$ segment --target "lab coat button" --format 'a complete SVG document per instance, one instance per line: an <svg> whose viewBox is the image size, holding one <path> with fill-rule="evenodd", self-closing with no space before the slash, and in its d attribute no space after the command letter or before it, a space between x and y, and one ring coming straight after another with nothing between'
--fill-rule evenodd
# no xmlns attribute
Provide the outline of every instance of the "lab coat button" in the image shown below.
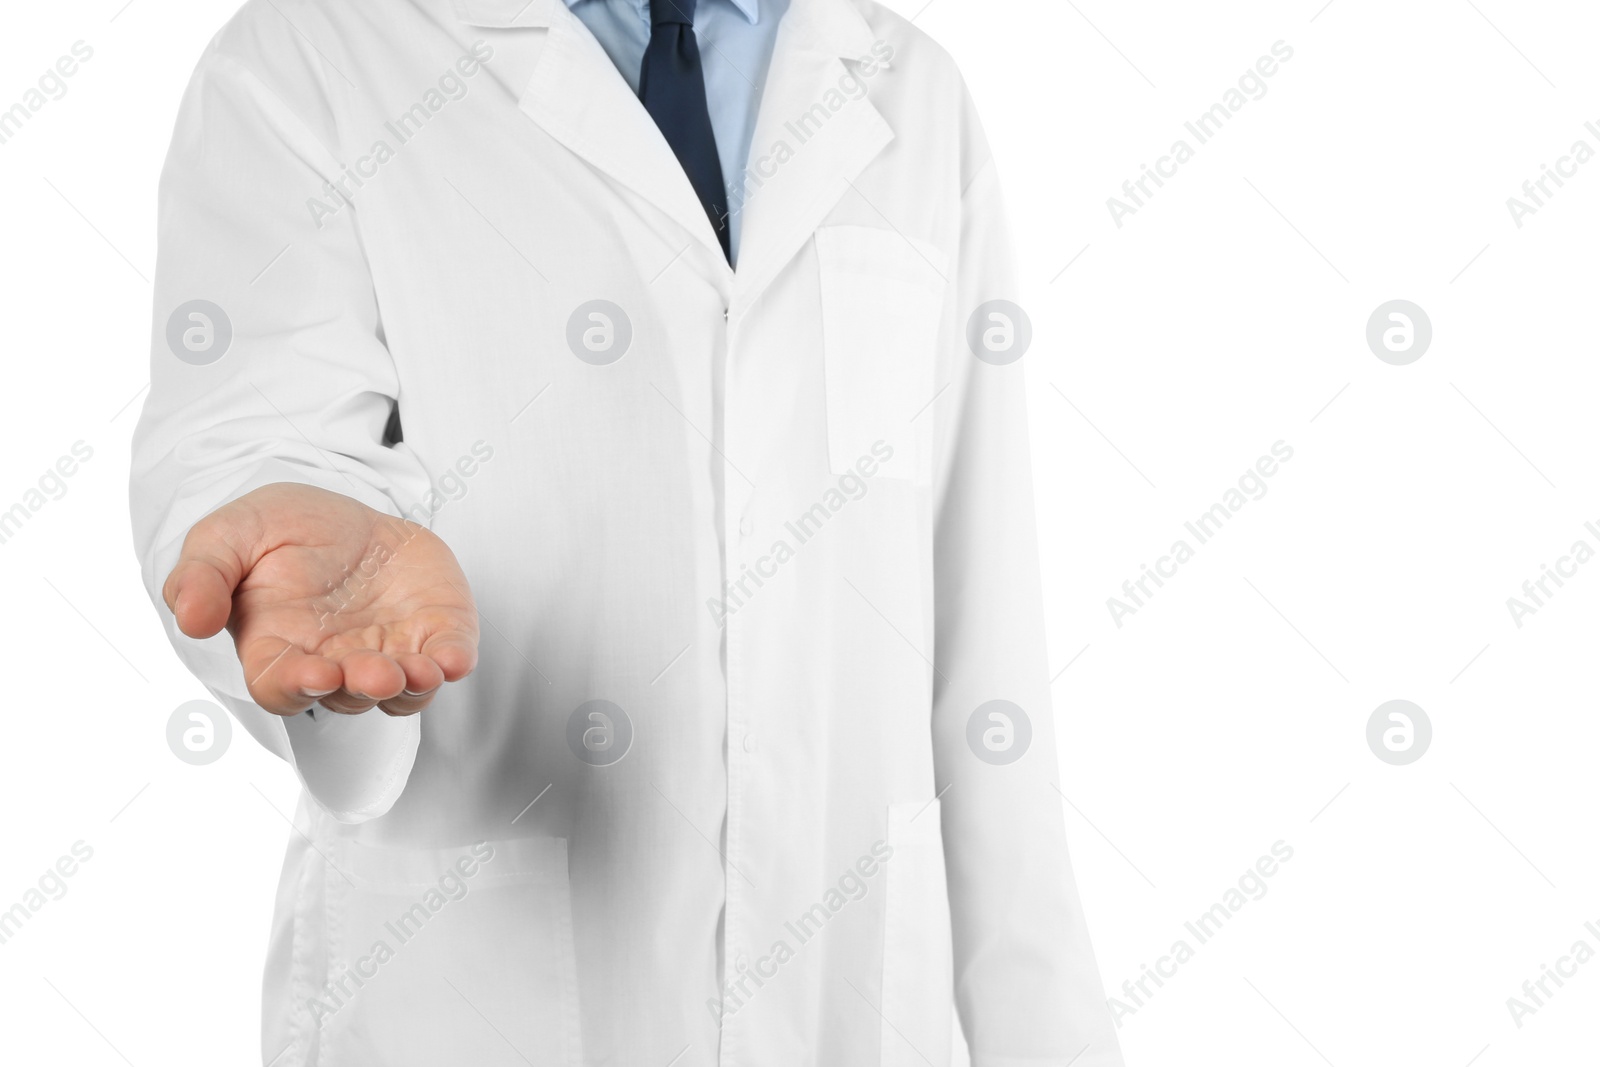
<svg viewBox="0 0 1600 1067"><path fill-rule="evenodd" d="M752 519L746 517L741 520L739 528L741 535L746 536L750 536L754 531L754 524Z"/></svg>
<svg viewBox="0 0 1600 1067"><path fill-rule="evenodd" d="M753 753L757 751L759 747L756 737L752 734L747 734L744 739L743 746L745 752L749 753Z"/></svg>

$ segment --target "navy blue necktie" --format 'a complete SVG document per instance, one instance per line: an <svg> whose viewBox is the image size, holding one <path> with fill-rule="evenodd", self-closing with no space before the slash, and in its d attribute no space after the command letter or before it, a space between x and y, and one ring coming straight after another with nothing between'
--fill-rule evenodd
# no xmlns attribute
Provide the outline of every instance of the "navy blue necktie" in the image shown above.
<svg viewBox="0 0 1600 1067"><path fill-rule="evenodd" d="M639 81L639 97L671 147L706 212L724 252L731 263L726 193L708 108L698 44L692 27L696 0L650 0L652 30L642 62Z"/></svg>

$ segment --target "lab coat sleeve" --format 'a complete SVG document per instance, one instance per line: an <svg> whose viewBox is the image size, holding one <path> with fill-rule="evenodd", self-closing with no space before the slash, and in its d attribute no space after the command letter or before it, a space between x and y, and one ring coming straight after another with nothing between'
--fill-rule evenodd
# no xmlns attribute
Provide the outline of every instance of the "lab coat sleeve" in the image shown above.
<svg viewBox="0 0 1600 1067"><path fill-rule="evenodd" d="M360 822L387 812L406 784L418 748L421 716L305 714L284 718L253 703L229 633L198 642L181 634L160 595L190 527L206 514L253 489L275 482L303 483L346 495L380 511L426 521L427 511L412 507L429 489L429 475L406 445L385 446L383 433L398 393L397 373L382 340L377 304L351 204L317 222L308 207L309 198L336 205L322 185L341 170L327 143L327 111L304 122L297 107L327 88L301 41L263 31L264 19L235 23L207 50L185 94L161 182L150 389L133 442L130 489L134 541L145 583L181 660L257 740L290 763L313 798L341 822ZM208 300L223 311L206 313L219 333L224 316L233 334L222 356L204 365L179 359L169 341L168 318L193 300ZM274 56L273 63L251 62L252 54Z"/></svg>
<svg viewBox="0 0 1600 1067"><path fill-rule="evenodd" d="M1051 707L1024 389L1024 367L1039 351L1001 367L976 358L966 342L967 322L979 305L998 298L1020 303L995 168L969 102L965 107L962 211L955 264L949 278L943 364L952 383L948 407L941 399L935 490L935 689L933 727L952 919L957 1007L975 1067L1119 1067L1122 1062L1067 854ZM980 760L968 743L968 722L980 704L1003 699L1022 708L1032 726L1031 741L1019 761L999 766Z"/></svg>

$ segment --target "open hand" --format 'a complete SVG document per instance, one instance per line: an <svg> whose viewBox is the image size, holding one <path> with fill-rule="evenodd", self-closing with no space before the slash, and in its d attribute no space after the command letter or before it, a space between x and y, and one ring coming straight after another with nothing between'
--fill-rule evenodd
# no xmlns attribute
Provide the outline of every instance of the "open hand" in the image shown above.
<svg viewBox="0 0 1600 1067"><path fill-rule="evenodd" d="M198 639L213 636L226 625L233 636L252 699L268 711L291 716L318 702L334 712L359 713L376 706L393 715L411 714L426 706L442 683L461 679L476 666L479 631L476 608L460 566L445 543L421 525L380 513L346 496L302 484L276 483L255 490L209 514L189 531L178 563L163 586L163 598L184 634Z"/></svg>

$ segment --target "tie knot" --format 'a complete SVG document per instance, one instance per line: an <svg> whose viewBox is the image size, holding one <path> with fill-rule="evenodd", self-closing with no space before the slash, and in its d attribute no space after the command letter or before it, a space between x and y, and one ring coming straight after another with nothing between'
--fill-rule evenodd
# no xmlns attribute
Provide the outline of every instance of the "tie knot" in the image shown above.
<svg viewBox="0 0 1600 1067"><path fill-rule="evenodd" d="M650 0L651 23L653 27L668 24L680 24L692 27L697 0Z"/></svg>

